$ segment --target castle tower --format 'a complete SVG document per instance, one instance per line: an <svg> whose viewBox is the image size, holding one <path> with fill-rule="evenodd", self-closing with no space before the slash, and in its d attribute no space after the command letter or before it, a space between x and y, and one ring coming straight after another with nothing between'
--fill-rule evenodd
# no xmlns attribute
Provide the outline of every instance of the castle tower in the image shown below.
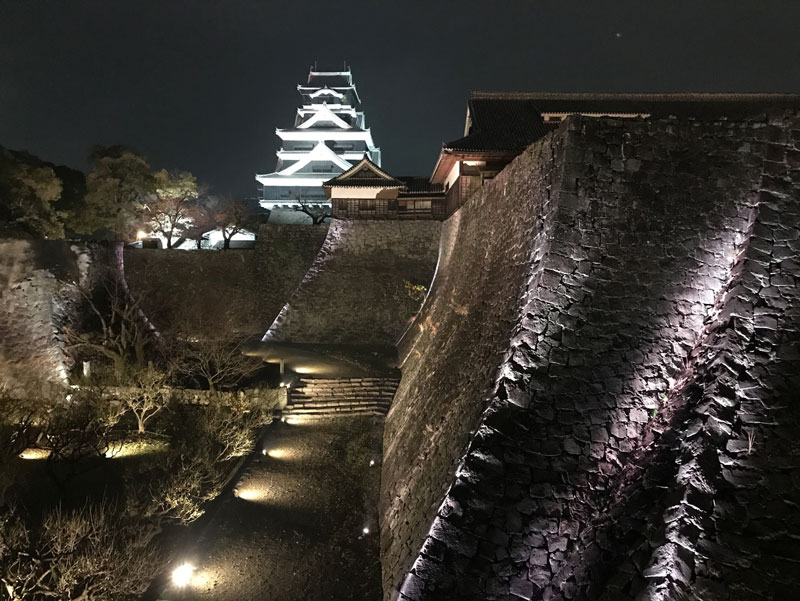
<svg viewBox="0 0 800 601"><path fill-rule="evenodd" d="M349 66L342 71L318 71L312 67L306 83L297 86L303 102L297 111L293 127L275 130L281 141L275 173L255 175L259 186L260 205L272 211L270 222L300 222L307 219L298 209L304 206L315 211L330 210L330 205L322 186L324 182L348 170L365 156L379 166L381 160L380 149L375 146L370 130L366 125L360 101Z"/></svg>

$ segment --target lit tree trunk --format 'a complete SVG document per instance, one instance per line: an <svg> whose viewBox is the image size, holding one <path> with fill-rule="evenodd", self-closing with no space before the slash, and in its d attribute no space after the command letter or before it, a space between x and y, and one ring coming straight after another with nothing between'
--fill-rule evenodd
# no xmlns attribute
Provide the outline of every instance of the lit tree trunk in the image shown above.
<svg viewBox="0 0 800 601"><path fill-rule="evenodd" d="M125 357L121 355L115 355L114 360L113 358L114 373L119 383L122 383L125 370L125 366L126 362Z"/></svg>
<svg viewBox="0 0 800 601"><path fill-rule="evenodd" d="M114 249L116 273L116 277L121 289L128 299L132 298L125 274L124 259L124 242L119 240L114 243ZM136 311L137 315L147 331L152 332L154 338L158 346L163 350L165 344L163 338L141 308L137 306Z"/></svg>
<svg viewBox="0 0 800 601"><path fill-rule="evenodd" d="M144 421L143 416L137 413L136 415L138 426L138 433L140 434L144 434L145 432L145 425Z"/></svg>

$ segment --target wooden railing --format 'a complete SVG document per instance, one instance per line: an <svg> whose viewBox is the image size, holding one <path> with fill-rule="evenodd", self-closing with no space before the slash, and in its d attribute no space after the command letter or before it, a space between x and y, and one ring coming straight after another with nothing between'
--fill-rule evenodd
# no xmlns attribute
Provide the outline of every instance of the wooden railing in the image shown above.
<svg viewBox="0 0 800 601"><path fill-rule="evenodd" d="M333 202L333 217L347 219L386 219L409 220L428 220L433 219L442 220L446 217L445 206L445 198L441 197L427 198L413 198L364 200L354 199L339 199Z"/></svg>

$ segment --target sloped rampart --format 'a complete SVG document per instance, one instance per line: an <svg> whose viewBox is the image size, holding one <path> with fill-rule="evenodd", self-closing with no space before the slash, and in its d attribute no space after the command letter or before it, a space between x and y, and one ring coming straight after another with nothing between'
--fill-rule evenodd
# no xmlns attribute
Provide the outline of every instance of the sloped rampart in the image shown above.
<svg viewBox="0 0 800 601"><path fill-rule="evenodd" d="M382 482L382 557L385 597L408 599L774 599L798 589L796 544L800 493L794 475L800 452L791 431L798 426L798 239L800 235L800 121L794 116L761 117L746 122L652 121L570 118L558 131L533 146L465 204L442 238L447 253L413 332L403 341L403 377L386 425Z"/></svg>
<svg viewBox="0 0 800 601"><path fill-rule="evenodd" d="M348 220L333 219L324 245L302 282L264 336L264 342L282 342L328 344L393 345L407 327L419 308L422 288L429 285L436 262L441 224L435 221Z"/></svg>

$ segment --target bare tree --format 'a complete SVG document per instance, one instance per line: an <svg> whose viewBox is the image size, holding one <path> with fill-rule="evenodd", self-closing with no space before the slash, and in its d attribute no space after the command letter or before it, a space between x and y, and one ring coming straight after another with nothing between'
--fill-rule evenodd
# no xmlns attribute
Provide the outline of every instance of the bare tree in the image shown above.
<svg viewBox="0 0 800 601"><path fill-rule="evenodd" d="M218 403L209 404L205 409L201 424L205 440L213 441L210 447L216 451L215 461L224 461L247 454L252 451L255 431L269 420L258 404L242 394L233 396L226 404Z"/></svg>
<svg viewBox="0 0 800 601"><path fill-rule="evenodd" d="M145 590L157 572L164 554L155 543L154 539L160 528L148 527L139 519L133 520L113 504L104 501L94 506L87 506L77 511L64 511L57 509L48 513L39 529L31 529L16 511L6 512L0 519L0 576L4 591L3 598L9 601L43 601L48 600L71 601L127 601L135 598Z"/></svg>
<svg viewBox="0 0 800 601"><path fill-rule="evenodd" d="M79 349L92 351L105 357L111 361L117 381L122 381L129 366L141 367L147 364L148 351L157 347L157 335L154 329L142 321L141 316L140 300L132 296L129 291L125 290L118 279L111 277L104 281L102 298L98 299L92 291L81 288L80 292L87 306L96 319L96 323L83 330L74 326L65 327L65 332L71 349Z"/></svg>
<svg viewBox="0 0 800 601"><path fill-rule="evenodd" d="M296 202L299 203L294 206L294 210L305 214L311 218L313 225L317 225L324 224L326 219L330 219L332 216L331 207L327 207L319 205L312 205L304 203L298 198Z"/></svg>
<svg viewBox="0 0 800 601"><path fill-rule="evenodd" d="M6 384L0 384L0 509L5 505L5 493L15 480L18 464L15 458L34 442L40 431L39 425L42 415L46 410L46 404L43 400L35 399L21 391L12 391Z"/></svg>
<svg viewBox="0 0 800 601"><path fill-rule="evenodd" d="M39 445L50 452L45 463L46 471L63 492L67 490L69 482L79 474L93 469L99 465L91 460L105 457L115 444L115 440L112 430L119 420L121 413L119 407L109 401L100 389L87 387L75 390L69 401L55 404L42 421L42 434L39 440Z"/></svg>
<svg viewBox="0 0 800 601"><path fill-rule="evenodd" d="M218 334L212 338L188 340L176 347L174 360L176 371L190 377L207 386L210 391L215 392L221 388L234 388L245 378L255 373L264 366L260 358L244 355L242 346L244 341L229 331Z"/></svg>
<svg viewBox="0 0 800 601"><path fill-rule="evenodd" d="M142 471L127 484L132 493L128 496L129 510L132 514L143 516L145 519L170 522L186 525L194 521L204 513L206 503L218 496L224 483L225 475L224 467L216 460L216 454L203 444L197 444L194 448L171 452L166 456L142 466Z"/></svg>
<svg viewBox="0 0 800 601"><path fill-rule="evenodd" d="M145 433L145 423L169 405L171 395L166 387L169 377L169 373L157 369L151 365L133 370L129 373L128 386L120 391L119 398L124 408L133 413L137 421L138 431L141 434Z"/></svg>

